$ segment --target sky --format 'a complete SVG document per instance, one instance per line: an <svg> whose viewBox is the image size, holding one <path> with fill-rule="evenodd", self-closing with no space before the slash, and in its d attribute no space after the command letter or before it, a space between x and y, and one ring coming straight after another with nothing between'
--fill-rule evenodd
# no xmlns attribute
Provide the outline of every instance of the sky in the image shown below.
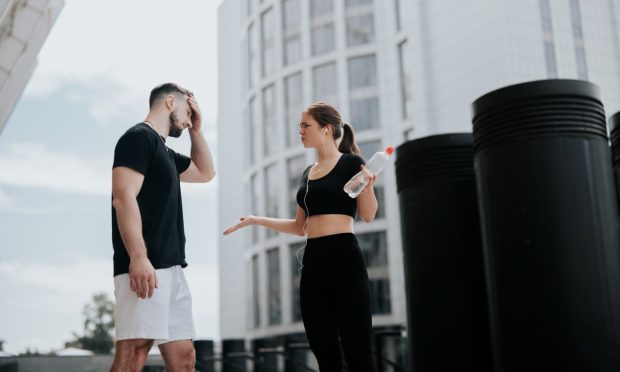
<svg viewBox="0 0 620 372"><path fill-rule="evenodd" d="M113 299L111 229L111 168L116 141L129 127L141 121L148 112L148 94L154 86L171 80L194 92L204 116L203 131L217 163L216 123L217 110L217 7L222 0L131 0L65 0L65 5L38 56L38 66L0 136L0 297L0 339L5 341L4 351L15 354L30 349L46 352L63 348L64 343L83 331L82 309L96 293L105 292ZM194 318L198 339L218 339L218 306L216 178L212 183L182 186L188 267L185 272L192 290ZM166 143L178 152L189 154L190 145L189 136L186 132L180 139L171 139Z"/></svg>

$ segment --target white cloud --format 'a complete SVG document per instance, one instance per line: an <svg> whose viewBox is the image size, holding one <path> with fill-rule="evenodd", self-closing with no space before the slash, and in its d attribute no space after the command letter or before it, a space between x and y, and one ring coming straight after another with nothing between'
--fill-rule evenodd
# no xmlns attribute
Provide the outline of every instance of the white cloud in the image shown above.
<svg viewBox="0 0 620 372"><path fill-rule="evenodd" d="M5 151L0 152L0 184L24 187L33 187L46 188L90 194L109 195L111 188L111 167L112 159L103 158L89 159L61 153L50 150L47 146L35 143L22 143L11 143Z"/></svg>
<svg viewBox="0 0 620 372"><path fill-rule="evenodd" d="M0 207L3 206L5 206L11 203L11 200L9 196L0 188Z"/></svg>
<svg viewBox="0 0 620 372"><path fill-rule="evenodd" d="M156 85L169 81L174 81L192 90L203 104L206 117L215 121L217 106L217 60L216 55L217 43L216 30L218 1L177 0L173 4L165 0L137 0L129 1L111 0L103 2L76 0L65 0L65 6L39 55L40 64L24 95L39 95L53 92L53 88L65 77L87 82L106 80L122 85L127 93L124 98L138 97L145 103L150 90ZM110 27L110 19L114 19L114 26ZM148 12L148 17L140 16ZM76 54L76 44L80 48Z"/></svg>

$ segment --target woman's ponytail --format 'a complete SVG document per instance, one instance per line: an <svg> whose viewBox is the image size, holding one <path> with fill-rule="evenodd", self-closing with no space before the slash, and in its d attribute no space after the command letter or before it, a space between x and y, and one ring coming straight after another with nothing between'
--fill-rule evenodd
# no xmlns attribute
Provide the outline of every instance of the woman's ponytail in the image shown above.
<svg viewBox="0 0 620 372"><path fill-rule="evenodd" d="M360 153L359 147L356 144L353 130L350 124L346 123L342 124L343 133L341 141L338 150L342 153L351 153L359 155Z"/></svg>

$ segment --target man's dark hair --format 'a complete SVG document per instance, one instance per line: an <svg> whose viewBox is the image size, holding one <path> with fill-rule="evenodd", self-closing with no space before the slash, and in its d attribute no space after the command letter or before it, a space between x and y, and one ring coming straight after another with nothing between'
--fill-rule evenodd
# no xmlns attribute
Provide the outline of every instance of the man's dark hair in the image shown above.
<svg viewBox="0 0 620 372"><path fill-rule="evenodd" d="M183 95L193 96L193 93L190 91L181 87L174 83L166 83L156 87L151 91L149 99L149 107L152 108L154 103L157 99L162 98L168 95L173 93L177 93Z"/></svg>

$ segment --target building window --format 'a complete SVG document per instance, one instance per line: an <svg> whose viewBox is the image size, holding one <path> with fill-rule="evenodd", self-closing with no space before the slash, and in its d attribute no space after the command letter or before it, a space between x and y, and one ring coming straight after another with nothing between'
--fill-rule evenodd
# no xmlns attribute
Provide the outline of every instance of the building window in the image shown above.
<svg viewBox="0 0 620 372"><path fill-rule="evenodd" d="M262 69L262 78L266 77L272 74L275 69L275 60L274 55L275 51L274 44L274 32L273 11L271 7L270 9L264 12L261 17L261 35Z"/></svg>
<svg viewBox="0 0 620 372"><path fill-rule="evenodd" d="M253 322L254 328L259 328L261 323L260 320L260 298L259 287L260 289L259 280L260 277L259 272L259 259L258 255L252 256L252 288L253 314L254 312Z"/></svg>
<svg viewBox="0 0 620 372"><path fill-rule="evenodd" d="M387 240L385 231L360 234L357 235L360 247L364 255L369 277L372 294L372 314L389 314L391 311L391 300L389 288L389 275L387 255Z"/></svg>
<svg viewBox="0 0 620 372"><path fill-rule="evenodd" d="M258 50L257 43L255 35L255 25L251 24L248 29L248 44L248 86L251 90L257 84L258 80L258 74L259 70L258 61Z"/></svg>
<svg viewBox="0 0 620 372"><path fill-rule="evenodd" d="M385 185L384 176L380 175L375 182L373 186L375 194L378 204L378 206L375 218L378 219L385 218ZM371 156L375 153L379 151L383 151L380 140L370 141L357 143L360 149L362 157L367 161L369 160ZM359 221L360 220L359 215L355 218Z"/></svg>
<svg viewBox="0 0 620 372"><path fill-rule="evenodd" d="M287 134L287 146L290 147L300 144L299 125L301 114L304 109L303 104L302 75L301 73L296 73L285 78L284 84L285 86L285 113L286 117L285 126Z"/></svg>
<svg viewBox="0 0 620 372"><path fill-rule="evenodd" d="M247 123L248 127L248 132L246 136L246 144L249 146L246 148L247 158L247 162L250 164L254 164L259 156L259 151L260 145L258 141L258 132L259 134L258 122L256 112L256 101L255 97L252 97L249 102L247 113L248 121Z"/></svg>
<svg viewBox="0 0 620 372"><path fill-rule="evenodd" d="M375 33L372 0L361 1L357 0L355 1L346 1L346 20L347 46L351 47L364 44L373 43L375 39Z"/></svg>
<svg viewBox="0 0 620 372"><path fill-rule="evenodd" d="M575 52L577 71L577 75L580 79L585 80L588 78L587 69L585 50L583 47L577 47L575 48Z"/></svg>
<svg viewBox="0 0 620 372"><path fill-rule="evenodd" d="M372 4L372 0L346 0L345 2L345 6L348 8L354 7L367 4Z"/></svg>
<svg viewBox="0 0 620 372"><path fill-rule="evenodd" d="M362 14L364 15L348 16L347 19L347 46L350 47L366 44L373 43L375 38L373 14Z"/></svg>
<svg viewBox="0 0 620 372"><path fill-rule="evenodd" d="M311 50L313 56L324 54L335 50L335 39L333 5L333 0L310 0L311 20Z"/></svg>
<svg viewBox="0 0 620 372"><path fill-rule="evenodd" d="M252 215L259 215L258 206L258 202L259 194L258 189L257 174L253 174L250 180L250 210ZM259 241L259 231L257 226L251 226L251 243L254 244Z"/></svg>
<svg viewBox="0 0 620 372"><path fill-rule="evenodd" d="M297 202L296 197L303 171L304 171L306 167L305 156L300 154L299 156L293 157L287 160L287 167L289 190L289 211L291 218L295 218L296 214L297 206Z"/></svg>
<svg viewBox="0 0 620 372"><path fill-rule="evenodd" d="M272 84L263 89L263 96L262 94L263 102L263 154L266 156L273 154L277 151L277 139L278 139L275 110L275 86Z"/></svg>
<svg viewBox="0 0 620 372"><path fill-rule="evenodd" d="M411 103L412 99L411 84L411 63L409 57L408 42L406 40L398 45L399 57L399 64L401 103L402 118L405 119L411 117Z"/></svg>
<svg viewBox="0 0 620 372"><path fill-rule="evenodd" d="M291 306L292 316L291 318L293 322L300 322L302 319L301 315L300 298L301 262L303 262L303 248L305 245L304 241L299 243L295 243L290 245L291 268L292 282L291 288L292 292L291 297Z"/></svg>
<svg viewBox="0 0 620 372"><path fill-rule="evenodd" d="M366 55L349 59L349 86L351 90L366 88L373 88L377 86L376 59L374 53L369 55Z"/></svg>
<svg viewBox="0 0 620 372"><path fill-rule="evenodd" d="M254 1L256 0L246 0L246 10L247 10L246 14L248 17L252 15L254 11Z"/></svg>
<svg viewBox="0 0 620 372"><path fill-rule="evenodd" d="M377 71L375 54L351 58L348 63L349 67L348 71L349 83L350 110L352 123L355 129L360 130L364 130L379 127L379 102L377 82Z"/></svg>
<svg viewBox="0 0 620 372"><path fill-rule="evenodd" d="M280 285L280 275L279 252L278 248L267 250L268 272L268 286L269 320L269 324L272 325L280 324L282 316Z"/></svg>
<svg viewBox="0 0 620 372"><path fill-rule="evenodd" d="M575 56L578 79L587 80L588 76L584 41L583 34L579 0L569 0L569 4L571 17L572 31L575 50Z"/></svg>
<svg viewBox="0 0 620 372"><path fill-rule="evenodd" d="M543 42L546 66L547 70L547 76L550 78L557 78L557 65L556 60L552 25L550 4L549 0L540 0L539 4L541 15L541 19L543 35Z"/></svg>
<svg viewBox="0 0 620 372"><path fill-rule="evenodd" d="M286 66L292 64L301 60L302 56L301 34L300 19L300 0L283 0L282 4L283 42L283 64Z"/></svg>
<svg viewBox="0 0 620 372"><path fill-rule="evenodd" d="M402 0L394 0L395 2L395 23L396 29L397 31L401 31L402 27L402 22L401 18L402 10Z"/></svg>
<svg viewBox="0 0 620 372"><path fill-rule="evenodd" d="M333 106L337 106L338 89L336 64L335 61L315 67L313 70L313 87L314 93L313 97L314 101L323 101L332 104Z"/></svg>
<svg viewBox="0 0 620 372"><path fill-rule="evenodd" d="M279 177L278 173L277 164L273 164L265 168L265 214L267 217L278 218L278 210L279 184ZM276 231L270 229L266 229L267 238L269 238L277 235Z"/></svg>
<svg viewBox="0 0 620 372"><path fill-rule="evenodd" d="M385 279L378 279L376 280L371 280L370 284L372 303L372 314L391 314L390 285L389 280Z"/></svg>
<svg viewBox="0 0 620 372"><path fill-rule="evenodd" d="M547 72L548 78L557 78L558 74L557 73L557 63L556 61L554 43L551 41L544 41L544 49Z"/></svg>

